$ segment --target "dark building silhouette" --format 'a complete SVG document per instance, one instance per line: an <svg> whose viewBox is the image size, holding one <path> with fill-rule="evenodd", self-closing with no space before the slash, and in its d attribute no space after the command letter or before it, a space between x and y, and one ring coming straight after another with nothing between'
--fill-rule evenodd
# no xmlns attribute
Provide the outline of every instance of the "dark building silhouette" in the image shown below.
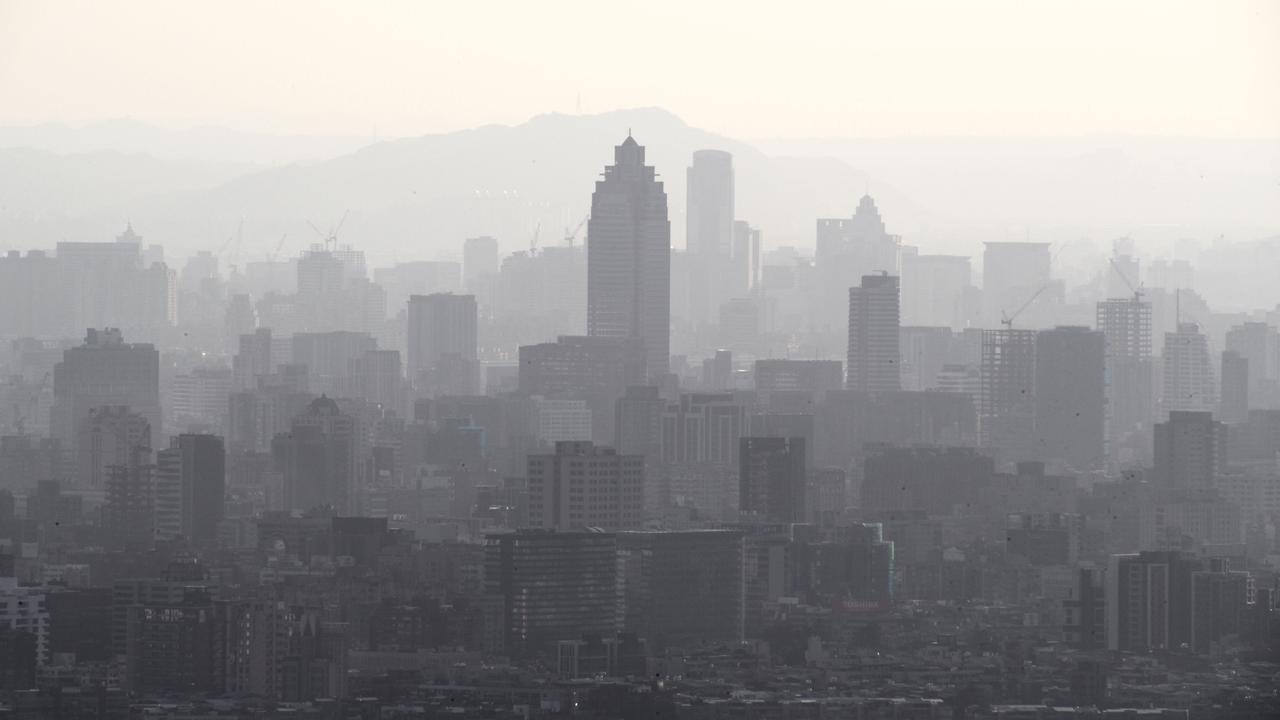
<svg viewBox="0 0 1280 720"><path fill-rule="evenodd" d="M182 434L171 439L170 447L156 453L155 490L156 535L163 538L183 537L197 545L211 547L217 539L217 527L223 518L226 481L226 450L222 437L205 434Z"/></svg>
<svg viewBox="0 0 1280 720"><path fill-rule="evenodd" d="M639 338L643 342L648 377L661 378L666 374L669 362L671 259L671 246L666 194L652 167L644 164L644 148L629 136L615 151L615 163L605 168L604 179L596 182L588 228L587 334L591 336Z"/></svg>
<svg viewBox="0 0 1280 720"><path fill-rule="evenodd" d="M222 641L214 605L207 592L200 590L187 590L180 602L160 604L143 603L129 607L127 615L127 682L132 691L142 693L173 694L200 694L221 692L224 683L222 669L218 662Z"/></svg>
<svg viewBox="0 0 1280 720"><path fill-rule="evenodd" d="M294 419L290 433L276 436L272 444L272 450L278 470L283 474L284 505L288 509L306 510L329 506L341 512L348 511L354 501L357 460L356 420L342 411L334 400L323 396L312 402L305 412Z"/></svg>
<svg viewBox="0 0 1280 720"><path fill-rule="evenodd" d="M776 438L742 437L739 442L739 509L742 516L766 522L794 523L805 522L805 492L807 483L805 445L803 438Z"/></svg>
<svg viewBox="0 0 1280 720"><path fill-rule="evenodd" d="M743 533L730 530L698 530L694 531L618 532L618 547L624 590L624 629L649 642L649 649L656 652L670 645L683 646L707 642L739 642L743 636Z"/></svg>
<svg viewBox="0 0 1280 720"><path fill-rule="evenodd" d="M619 582L616 535L602 532L557 532L545 530L522 530L517 532L487 536L484 561L485 593L495 604L493 641L511 655L517 657L548 653L562 640L577 640L586 635L612 637L619 629Z"/></svg>
<svg viewBox="0 0 1280 720"><path fill-rule="evenodd" d="M884 539L882 524L876 523L859 523L840 528L832 541L808 544L805 550L808 556L808 585L817 602L824 605L831 603L869 604L888 608L894 597L893 578L895 570L894 543Z"/></svg>
<svg viewBox="0 0 1280 720"><path fill-rule="evenodd" d="M1212 494L1216 482L1227 466L1227 431L1224 424L1215 420L1210 412L1172 411L1167 422L1156 424L1154 430L1154 480L1163 491L1178 497L1202 497Z"/></svg>

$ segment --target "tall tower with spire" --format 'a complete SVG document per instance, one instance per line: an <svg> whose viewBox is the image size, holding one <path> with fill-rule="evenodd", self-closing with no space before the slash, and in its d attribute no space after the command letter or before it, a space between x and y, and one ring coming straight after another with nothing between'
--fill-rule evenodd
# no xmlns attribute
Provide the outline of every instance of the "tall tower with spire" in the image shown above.
<svg viewBox="0 0 1280 720"><path fill-rule="evenodd" d="M603 178L596 182L588 228L588 307L587 312L588 336L639 338L643 344L648 375L653 379L665 375L669 366L670 300L670 228L666 193L653 168L645 164L645 150L630 135L616 148L614 164L606 167Z"/></svg>

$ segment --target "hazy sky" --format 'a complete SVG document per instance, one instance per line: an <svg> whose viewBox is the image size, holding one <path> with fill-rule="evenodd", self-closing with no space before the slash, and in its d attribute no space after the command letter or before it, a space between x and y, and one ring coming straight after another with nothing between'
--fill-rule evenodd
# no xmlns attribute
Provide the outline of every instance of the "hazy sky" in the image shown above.
<svg viewBox="0 0 1280 720"><path fill-rule="evenodd" d="M745 0L554 1L326 2L0 0L0 124L85 123L124 116L173 127L207 124L288 133L405 135L519 121L549 110L599 112L623 107L662 106L698 126L736 136L1030 135L1111 133L1280 137L1280 2L1063 0L752 2Z"/></svg>

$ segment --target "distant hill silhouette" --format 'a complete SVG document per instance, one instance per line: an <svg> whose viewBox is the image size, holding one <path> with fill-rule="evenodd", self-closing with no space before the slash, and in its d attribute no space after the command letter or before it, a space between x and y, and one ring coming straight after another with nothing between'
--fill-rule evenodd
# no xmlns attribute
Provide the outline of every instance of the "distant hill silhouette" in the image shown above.
<svg viewBox="0 0 1280 720"><path fill-rule="evenodd" d="M665 110L648 108L589 115L546 114L515 126L491 125L469 130L384 141L327 160L289 165L232 176L227 167L192 169L187 178L174 177L173 164L144 155L115 157L110 172L138 176L133 186L112 188L112 179L89 173L73 182L75 193L60 192L68 185L50 176L44 202L11 206L24 215L58 209L68 222L80 213L108 213L115 202L118 217L131 217L149 241L162 242L176 254L219 247L244 217L243 260L259 257L287 231L286 252L294 252L319 239L307 221L327 230L348 210L339 239L379 256L411 259L457 252L464 237L482 234L497 235L505 252L527 248L537 227L541 244L561 243L567 226L575 226L588 212L593 183L629 130L647 149L647 157L667 185L675 244L683 244L685 172L695 149L725 149L735 155L738 217L764 230L767 244L812 244L816 216L851 214L869 179L845 162L831 159L768 157L745 143L692 127ZM877 182L874 192L891 226L916 209L895 190ZM76 164L95 165L90 155L54 156L44 152L43 166L67 166L66 175L74 177ZM0 174L17 177L5 163L6 151L0 151Z"/></svg>

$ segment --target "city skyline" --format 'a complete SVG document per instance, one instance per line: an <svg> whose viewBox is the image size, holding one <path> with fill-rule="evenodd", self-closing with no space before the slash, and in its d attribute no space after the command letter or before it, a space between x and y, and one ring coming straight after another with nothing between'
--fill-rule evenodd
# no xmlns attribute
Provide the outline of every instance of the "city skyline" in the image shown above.
<svg viewBox="0 0 1280 720"><path fill-rule="evenodd" d="M1280 287L1279 140L1243 137L1275 110L1275 44L1276 6L985 0L969 3L743 5L534 5L300 4L0 3L0 85L19 108L0 106L0 716L14 720L287 719L484 717L499 720L910 718L921 720L1247 719L1280 716ZM125 104L141 115L254 117L336 131L366 115L391 122L375 139L156 128L135 122L13 128L12 118L108 114ZM844 139L739 141L735 135L801 127L853 133ZM524 118L569 83L588 96L582 108ZM1243 134L1216 140L1162 137L1176 128ZM593 114L600 96L653 105ZM1077 134L1120 125L1136 135L1102 139ZM395 137L409 125L468 128ZM1040 132L999 141L967 134ZM522 122L476 125L479 114Z"/></svg>

